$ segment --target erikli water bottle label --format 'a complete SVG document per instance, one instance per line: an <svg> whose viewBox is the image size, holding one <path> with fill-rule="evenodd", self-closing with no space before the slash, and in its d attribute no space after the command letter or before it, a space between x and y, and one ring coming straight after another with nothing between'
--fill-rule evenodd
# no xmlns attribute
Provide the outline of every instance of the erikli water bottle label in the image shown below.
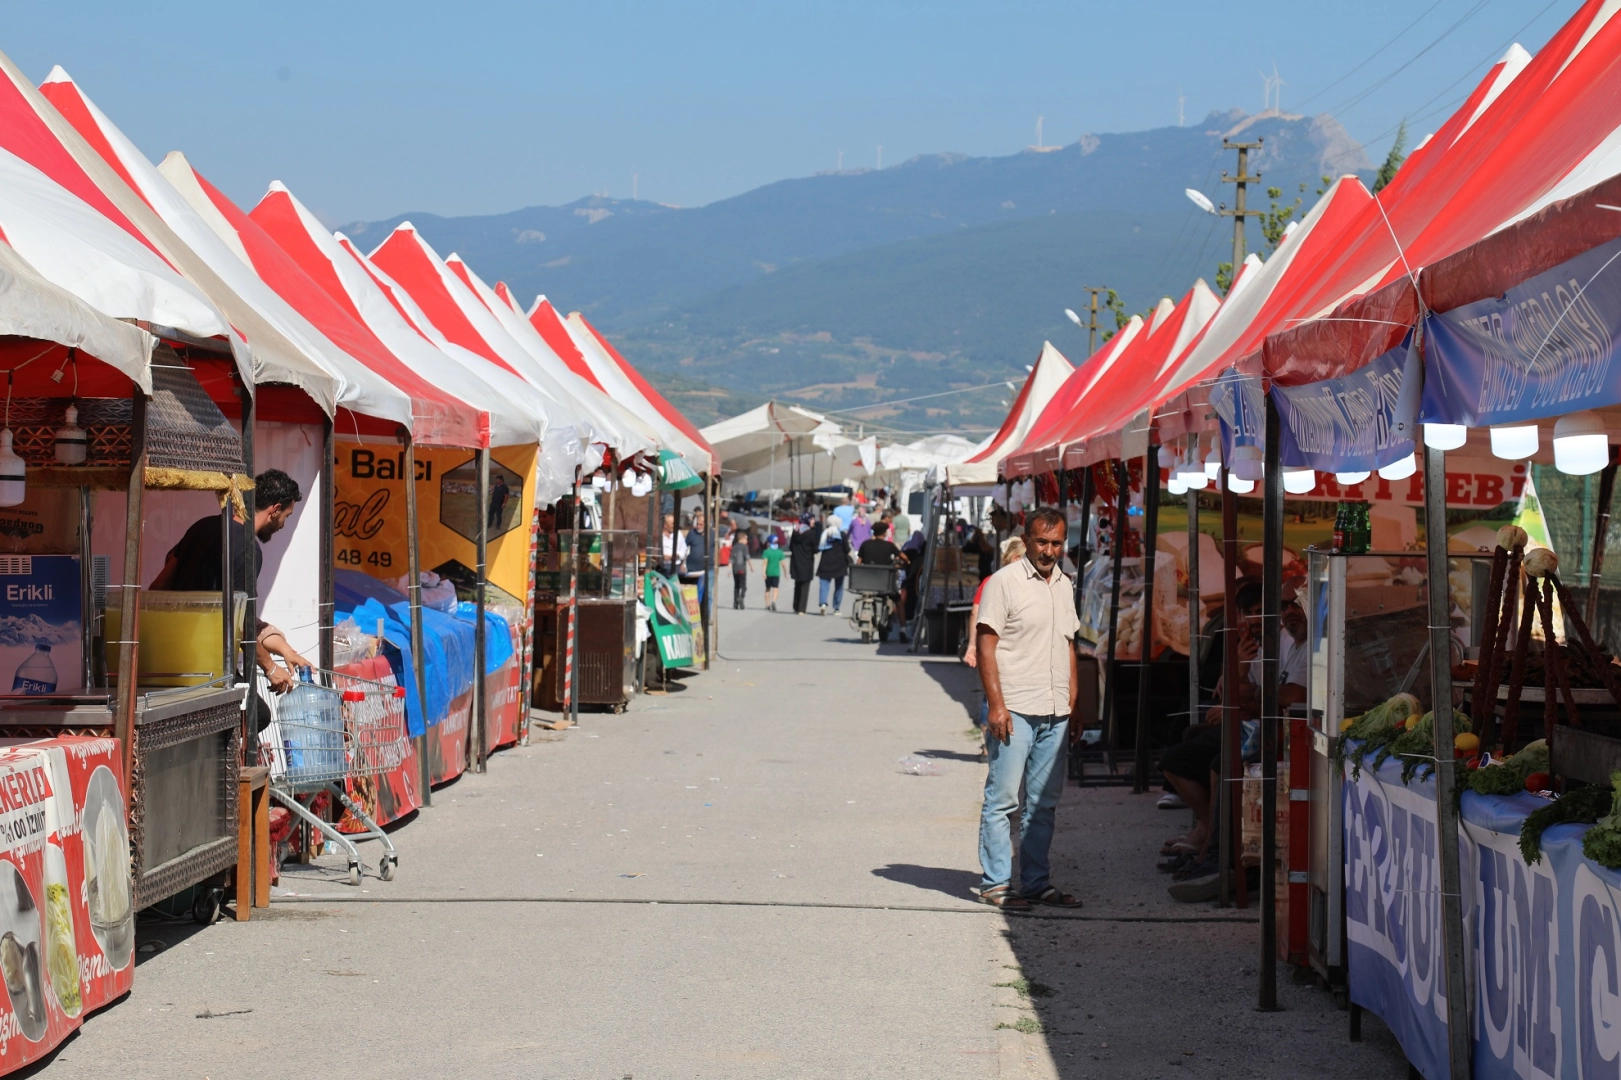
<svg viewBox="0 0 1621 1080"><path fill-rule="evenodd" d="M58 682L58 674L51 656L51 647L47 642L38 641L34 650L18 667L14 676L12 693L27 695L42 695L54 693Z"/></svg>

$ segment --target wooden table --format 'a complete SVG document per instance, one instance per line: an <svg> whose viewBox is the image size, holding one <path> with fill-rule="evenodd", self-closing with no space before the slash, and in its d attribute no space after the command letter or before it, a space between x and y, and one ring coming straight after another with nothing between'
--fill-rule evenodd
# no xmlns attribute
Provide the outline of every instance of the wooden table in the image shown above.
<svg viewBox="0 0 1621 1080"><path fill-rule="evenodd" d="M239 808L238 853L235 874L235 918L239 921L249 921L252 907L269 907L271 879L269 830L270 772L268 767L244 767L240 771L238 804Z"/></svg>

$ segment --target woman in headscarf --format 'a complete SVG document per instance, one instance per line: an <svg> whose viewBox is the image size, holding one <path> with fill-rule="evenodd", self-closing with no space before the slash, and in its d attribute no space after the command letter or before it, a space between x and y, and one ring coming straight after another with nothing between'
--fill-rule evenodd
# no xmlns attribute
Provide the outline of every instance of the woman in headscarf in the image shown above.
<svg viewBox="0 0 1621 1080"><path fill-rule="evenodd" d="M794 611L796 615L804 614L808 606L811 582L816 576L816 556L822 536L822 529L808 512L801 516L800 525L791 538L789 544L790 575L794 582Z"/></svg>
<svg viewBox="0 0 1621 1080"><path fill-rule="evenodd" d="M849 546L839 527L839 518L829 513L823 536L822 551L818 567L820 614L827 615L830 586L833 590L833 610L836 615L841 607L845 581L848 571L850 556Z"/></svg>

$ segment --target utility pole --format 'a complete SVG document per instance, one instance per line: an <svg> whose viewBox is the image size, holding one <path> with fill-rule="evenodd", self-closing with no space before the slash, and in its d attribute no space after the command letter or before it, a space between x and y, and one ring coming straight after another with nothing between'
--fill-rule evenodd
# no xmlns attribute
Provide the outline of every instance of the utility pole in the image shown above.
<svg viewBox="0 0 1621 1080"><path fill-rule="evenodd" d="M1097 346L1098 322L1098 315L1099 309L1098 302L1100 293L1107 291L1107 287L1081 286L1090 293L1089 321L1086 325L1089 332L1089 349L1088 356L1095 354Z"/></svg>
<svg viewBox="0 0 1621 1080"><path fill-rule="evenodd" d="M1232 277L1235 282L1246 255L1245 227L1247 217L1260 217L1262 212L1247 210L1247 184L1260 182L1261 176L1258 172L1252 175L1247 173L1249 150L1262 148L1264 139L1258 138L1253 142L1235 142L1223 139L1223 148L1237 151L1237 176L1231 176L1224 172L1220 182L1235 184L1235 207L1229 210L1224 203L1218 210L1219 215L1234 217L1234 230L1232 268Z"/></svg>

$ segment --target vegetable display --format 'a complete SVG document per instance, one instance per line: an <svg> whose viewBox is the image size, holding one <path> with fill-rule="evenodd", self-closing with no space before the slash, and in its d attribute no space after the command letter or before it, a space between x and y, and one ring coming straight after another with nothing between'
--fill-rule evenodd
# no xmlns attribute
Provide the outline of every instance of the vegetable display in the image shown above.
<svg viewBox="0 0 1621 1080"><path fill-rule="evenodd" d="M1562 797L1531 813L1522 824L1519 844L1522 855L1528 865L1534 865L1541 860L1540 842L1543 831L1557 824L1596 822L1612 812L1614 790L1611 786L1591 785L1573 789ZM1584 852L1588 849L1584 839ZM1621 867L1620 859L1616 866Z"/></svg>
<svg viewBox="0 0 1621 1080"><path fill-rule="evenodd" d="M1550 765L1548 745L1545 740L1539 739L1532 742L1510 758L1476 770L1468 775L1467 784L1469 790L1485 795L1511 795L1526 789L1526 781L1533 774L1547 775Z"/></svg>
<svg viewBox="0 0 1621 1080"><path fill-rule="evenodd" d="M1586 857L1610 869L1621 869L1621 811L1621 800L1614 797L1621 789L1621 772L1612 772L1609 793L1612 801L1609 809L1583 837L1583 852Z"/></svg>

